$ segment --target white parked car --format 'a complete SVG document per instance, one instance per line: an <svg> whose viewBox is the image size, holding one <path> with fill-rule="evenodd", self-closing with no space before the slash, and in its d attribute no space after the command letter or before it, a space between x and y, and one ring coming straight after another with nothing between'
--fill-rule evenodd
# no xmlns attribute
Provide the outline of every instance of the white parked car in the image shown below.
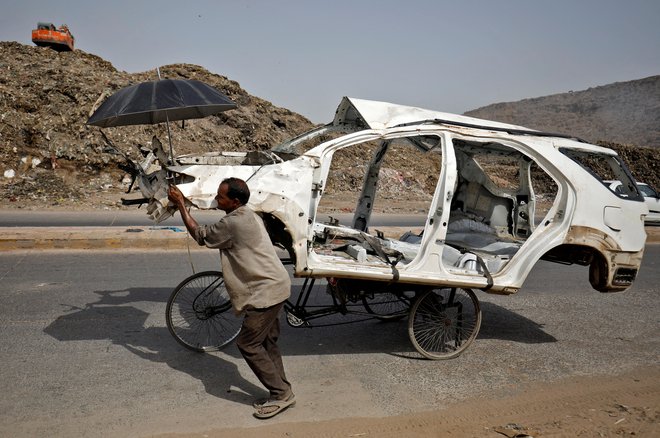
<svg viewBox="0 0 660 438"><path fill-rule="evenodd" d="M295 276L328 279L330 293L341 303L363 300L368 311L375 311L374 296L380 291L411 306L409 334L418 350L428 358L454 357L475 338L481 319L478 303L470 288L500 294L517 293L535 264L541 259L587 266L591 287L602 292L623 291L632 285L641 264L646 237L643 220L649 211L640 196L619 196L602 183L609 179L635 185L628 170L614 151L565 136L535 131L523 127L394 104L343 97L332 122L264 152L207 154L175 157L174 164L137 178L151 217L159 222L176 211L167 201L168 172L195 208L213 209L217 186L227 176L245 179L251 189L250 207L261 214L274 243L289 251ZM424 223L420 229L402 236L387 236L370 226L370 216L379 202L387 204L394 197L400 201L417 188L412 180L425 182L431 188L421 209ZM323 213L334 182L353 178L358 171L363 176L354 196L351 223L342 224ZM400 148L412 148L420 160L433 160L435 171L423 174L396 169ZM423 324L433 314L436 330L444 325L453 327L452 335L443 330L433 341L425 341ZM289 323L300 324L311 314L293 303L287 309ZM467 323L465 303L472 305L469 333L457 334ZM459 292L469 298L457 304ZM455 309L451 319L446 309ZM455 344L447 348L448 338Z"/></svg>
<svg viewBox="0 0 660 438"><path fill-rule="evenodd" d="M613 192L620 196L626 198L631 198L640 199L640 194L649 209L648 215L646 215L644 220L646 224L660 224L660 195L652 187L645 183L640 182L636 182L636 191L633 186L626 186L621 183L622 182L617 180L615 181L604 181Z"/></svg>

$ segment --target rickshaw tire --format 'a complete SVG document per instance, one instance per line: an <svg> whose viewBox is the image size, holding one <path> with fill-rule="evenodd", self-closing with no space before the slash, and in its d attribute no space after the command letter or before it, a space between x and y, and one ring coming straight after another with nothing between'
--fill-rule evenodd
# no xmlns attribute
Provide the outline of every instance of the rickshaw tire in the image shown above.
<svg viewBox="0 0 660 438"><path fill-rule="evenodd" d="M178 343L190 350L202 353L216 351L233 341L239 333L243 320L232 312L231 303L225 287L222 272L218 271L204 271L192 275L182 281L173 291L168 300L166 308L166 323L170 333Z"/></svg>
<svg viewBox="0 0 660 438"><path fill-rule="evenodd" d="M417 351L426 358L434 360L441 360L455 358L464 352L478 335L482 318L479 302L473 291L469 289L452 288L430 290L419 297L414 303L410 311L408 325L409 338Z"/></svg>

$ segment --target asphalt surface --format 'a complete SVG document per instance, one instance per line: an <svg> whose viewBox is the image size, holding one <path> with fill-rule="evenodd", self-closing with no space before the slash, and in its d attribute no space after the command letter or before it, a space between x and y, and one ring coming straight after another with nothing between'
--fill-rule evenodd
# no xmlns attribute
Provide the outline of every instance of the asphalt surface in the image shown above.
<svg viewBox="0 0 660 438"><path fill-rule="evenodd" d="M190 274L193 263L196 270L218 269L218 251L194 251L190 256L184 251L37 251L0 251L0 276L3 285L0 312L0 437L143 437L166 433L188 433L200 436L213 429L258 427L266 424L252 417L251 402L266 394L232 343L221 351L204 355L191 352L174 342L164 322L167 297L178 282ZM294 385L298 401L296 407L273 419L268 424L309 422L356 417L381 417L439 410L476 397L502 398L526 390L533 383L565 384L566 377L605 376L612 379L643 367L657 368L660 345L658 292L660 245L649 245L636 283L625 293L600 294L589 287L587 267L541 262L534 268L520 292L510 297L477 292L483 314L480 335L461 357L446 361L421 360L407 336L407 319L385 323L373 320L324 327L320 324L348 322L353 316L336 314L312 327L291 328L283 322L280 342L288 375ZM525 421L521 412L512 411L502 424L482 424L489 427ZM313 300L328 302L323 282L318 281ZM610 405L636 406L633 402L615 398ZM303 279L294 279L293 293L296 297ZM359 428L346 436L362 436Z"/></svg>
<svg viewBox="0 0 660 438"><path fill-rule="evenodd" d="M0 375L0 389L6 397L0 404L0 428L14 436L146 436L168 432L197 432L224 427L254 427L260 424L250 416L250 402L264 393L234 348L202 356L183 350L169 335L163 319L165 301L174 284L187 276L193 261L195 270L218 269L217 253L198 246L179 222L151 225L136 214L112 216L100 214L85 226L67 226L72 215L7 215L0 211L0 262L5 291L0 313L0 352L4 363ZM586 268L540 262L517 295L508 297L479 293L484 319L478 340L456 361L421 361L408 340L405 320L385 325L370 321L315 329L283 327L282 346L286 355L287 367L296 384L299 406L274 422L316 421L357 416L380 417L439 409L475 396L505 394L531 382L554 382L570 376L615 374L641 367L657 366L657 263L660 247L649 245L636 284L623 294L600 294L589 288ZM647 227L648 243L660 243L660 227ZM324 323L342 323L351 318L337 314ZM314 297L326 298L323 285L318 285ZM294 288L300 288L302 279L294 279Z"/></svg>

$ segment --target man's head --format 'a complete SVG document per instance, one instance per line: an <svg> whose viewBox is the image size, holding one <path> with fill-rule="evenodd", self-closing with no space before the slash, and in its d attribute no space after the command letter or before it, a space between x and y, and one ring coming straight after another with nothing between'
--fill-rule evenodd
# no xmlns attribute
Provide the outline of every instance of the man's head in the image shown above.
<svg viewBox="0 0 660 438"><path fill-rule="evenodd" d="M250 195L249 189L246 183L242 179L232 177L224 180L219 185L217 194L215 198L218 204L218 209L222 210L228 213L245 204L248 202Z"/></svg>

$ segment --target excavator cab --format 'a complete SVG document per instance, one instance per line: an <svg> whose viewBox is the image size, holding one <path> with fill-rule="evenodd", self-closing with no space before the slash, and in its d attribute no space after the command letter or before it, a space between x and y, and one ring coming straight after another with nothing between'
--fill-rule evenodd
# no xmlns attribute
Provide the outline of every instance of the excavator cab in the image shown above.
<svg viewBox="0 0 660 438"><path fill-rule="evenodd" d="M32 42L39 46L50 47L57 51L73 51L75 39L68 28L67 24L64 24L56 28L52 23L44 22L39 22L36 29L32 30Z"/></svg>

